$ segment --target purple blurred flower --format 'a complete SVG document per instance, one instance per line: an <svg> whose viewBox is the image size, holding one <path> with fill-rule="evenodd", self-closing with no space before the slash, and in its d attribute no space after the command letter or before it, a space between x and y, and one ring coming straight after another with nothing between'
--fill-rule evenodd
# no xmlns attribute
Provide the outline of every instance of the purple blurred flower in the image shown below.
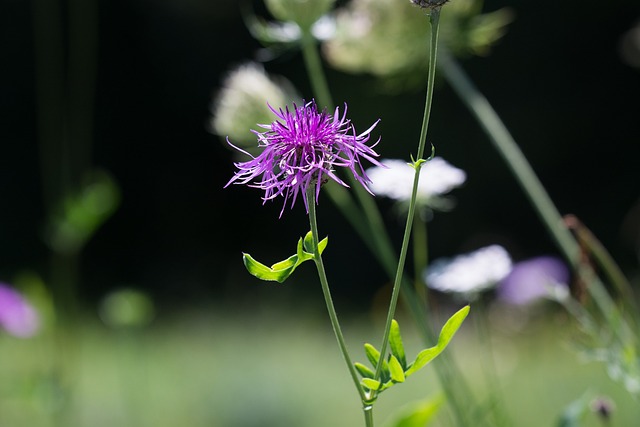
<svg viewBox="0 0 640 427"><path fill-rule="evenodd" d="M26 301L22 295L7 285L0 282L0 327L10 334L17 337L26 338L33 336L39 328L40 323L37 313L33 307Z"/></svg>
<svg viewBox="0 0 640 427"><path fill-rule="evenodd" d="M284 196L284 204L280 216L290 198L292 208L299 194L301 194L308 213L308 203L306 191L311 185L315 185L315 203L317 203L320 187L330 178L343 186L348 187L335 173L335 167L341 167L349 169L359 183L370 192L367 185L370 181L361 163L361 157L376 165L381 165L375 158L379 155L372 149L380 140L371 146L366 145L370 137L370 133L380 120L358 136L354 127L346 117L347 104L341 117L337 107L333 115L327 114L326 110L319 112L314 100L299 107L294 102L293 111L270 108L278 119L270 124L259 124L266 132L251 131L258 136L258 146L264 149L257 158L228 142L235 148L251 157L250 161L234 163L239 170L224 187L233 183L244 184L265 190L264 202L280 196Z"/></svg>
<svg viewBox="0 0 640 427"><path fill-rule="evenodd" d="M526 305L544 298L548 298L554 293L566 294L568 290L569 271L566 265L558 258L547 256L543 256L516 263L511 272L502 282L497 290L499 298L508 303L516 305Z"/></svg>

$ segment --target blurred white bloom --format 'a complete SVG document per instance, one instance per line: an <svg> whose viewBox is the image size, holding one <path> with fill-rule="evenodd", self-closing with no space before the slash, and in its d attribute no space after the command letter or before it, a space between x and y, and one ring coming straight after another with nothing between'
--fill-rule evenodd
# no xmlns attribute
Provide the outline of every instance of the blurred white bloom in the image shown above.
<svg viewBox="0 0 640 427"><path fill-rule="evenodd" d="M336 11L336 36L323 45L324 55L331 65L343 71L354 73L369 73L382 79L389 87L405 88L422 86L426 78L429 54L429 25L425 25L425 14L415 7L407 0L352 0ZM464 56L470 53L476 55L486 55L492 46L506 31L506 26L512 19L512 13L505 8L488 13L481 13L482 2L478 0L456 0L447 4L445 13L441 14L440 35L441 44L454 54Z"/></svg>
<svg viewBox="0 0 640 427"><path fill-rule="evenodd" d="M367 170L367 174L372 181L370 188L374 194L387 197L399 201L408 201L411 196L415 171L406 161L394 159L386 159L381 162L385 167L374 167ZM433 198L444 195L465 182L466 176L464 171L453 166L440 157L435 157L421 166L417 197L418 201L428 205Z"/></svg>
<svg viewBox="0 0 640 427"><path fill-rule="evenodd" d="M510 256L504 248L498 245L491 245L467 254L460 255L452 259L439 259L433 262L426 271L425 278L428 287L443 292L451 292L471 296L494 286L511 272L512 264Z"/></svg>
<svg viewBox="0 0 640 427"><path fill-rule="evenodd" d="M317 22L320 18L331 10L336 0L265 0L265 4L270 13L277 19L281 21L289 21L294 22L302 28L311 28L313 24Z"/></svg>
<svg viewBox="0 0 640 427"><path fill-rule="evenodd" d="M243 147L252 146L257 146L256 137L250 130L258 124L272 122L272 113L269 109L267 103L275 107L289 104L299 99L292 85L285 78L269 77L262 66L256 63L246 63L236 68L229 73L224 82L211 107L212 112L211 129L220 136L228 136L234 145Z"/></svg>

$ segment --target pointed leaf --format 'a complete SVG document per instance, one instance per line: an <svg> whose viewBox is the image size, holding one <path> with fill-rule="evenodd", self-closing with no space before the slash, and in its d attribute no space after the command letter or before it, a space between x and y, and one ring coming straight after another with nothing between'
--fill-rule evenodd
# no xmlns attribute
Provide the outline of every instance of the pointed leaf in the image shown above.
<svg viewBox="0 0 640 427"><path fill-rule="evenodd" d="M381 383L378 381L374 380L370 378L364 378L361 382L363 386L364 386L371 390L379 390Z"/></svg>
<svg viewBox="0 0 640 427"><path fill-rule="evenodd" d="M439 337L437 346L443 348L448 344L462 324L466 318L470 310L470 306L467 305L454 314L445 324L442 329Z"/></svg>
<svg viewBox="0 0 640 427"><path fill-rule="evenodd" d="M276 263L271 266L270 269L274 271L280 271L289 269L294 268L301 263L298 256L297 255L293 255L291 256L285 260Z"/></svg>
<svg viewBox="0 0 640 427"><path fill-rule="evenodd" d="M360 363L356 362L355 364L354 362L354 366L363 378L369 378L373 379L376 373L366 366Z"/></svg>
<svg viewBox="0 0 640 427"><path fill-rule="evenodd" d="M311 231L310 231L305 235L304 240L304 250L309 253L313 254L313 235Z"/></svg>
<svg viewBox="0 0 640 427"><path fill-rule="evenodd" d="M392 380L398 383L401 383L405 381L404 369L401 365L397 358L393 355L391 355L388 363L391 377Z"/></svg>
<svg viewBox="0 0 640 427"><path fill-rule="evenodd" d="M313 236L311 230L305 235L303 243L304 251L313 256ZM319 253L322 254L328 243L328 237L326 237L320 241L319 240L318 247Z"/></svg>
<svg viewBox="0 0 640 427"><path fill-rule="evenodd" d="M438 356L446 347L453 337L469 313L469 306L466 306L454 314L445 324L441 330L436 346L424 350L419 353L414 361L406 371L404 375L408 376L416 372Z"/></svg>
<svg viewBox="0 0 640 427"><path fill-rule="evenodd" d="M377 366L380 355L379 351L372 345L368 343L364 343L365 353L369 361L375 369Z"/></svg>
<svg viewBox="0 0 640 427"><path fill-rule="evenodd" d="M421 351L417 356L415 360L407 370L405 373L406 377L411 375L419 370L434 359L441 353L442 349L439 349L436 345L434 347L427 349Z"/></svg>
<svg viewBox="0 0 640 427"><path fill-rule="evenodd" d="M378 362L380 358L380 354L378 350L372 345L368 343L364 345L366 354L368 359L374 368L374 370L377 369ZM387 382L391 378L388 363L383 360L380 378L383 383Z"/></svg>
<svg viewBox="0 0 640 427"><path fill-rule="evenodd" d="M293 271L295 267L297 259L295 255L286 260L273 265L284 267L275 270L257 261L247 253L243 253L243 258L244 264L250 274L262 280L269 281L276 281L280 283L284 282L290 275Z"/></svg>
<svg viewBox="0 0 640 427"><path fill-rule="evenodd" d="M301 237L298 242L297 248L298 264L308 260L313 259L314 254L305 251L303 247L303 240Z"/></svg>
<svg viewBox="0 0 640 427"><path fill-rule="evenodd" d="M404 348L401 336L398 322L394 319L392 322L390 332L389 341L392 354L396 357L403 369L406 370L407 366L406 357Z"/></svg>

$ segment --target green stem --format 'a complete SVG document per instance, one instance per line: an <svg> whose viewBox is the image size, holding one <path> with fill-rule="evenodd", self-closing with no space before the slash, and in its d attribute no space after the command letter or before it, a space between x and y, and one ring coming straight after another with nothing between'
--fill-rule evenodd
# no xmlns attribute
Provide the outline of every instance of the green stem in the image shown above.
<svg viewBox="0 0 640 427"><path fill-rule="evenodd" d="M382 368L382 364L386 357L386 354L392 321L394 317L401 286L402 279L415 212L416 198L420 174L421 162L426 144L426 138L430 116L434 85L437 53L437 47L439 24L440 8L436 8L431 11L430 17L431 31L431 37L429 65L426 99L422 126L417 155L414 164L415 172L412 190L412 194L409 204L409 209L396 273L389 307L386 322L384 334L380 352L380 357L376 368L375 379L380 378Z"/></svg>
<svg viewBox="0 0 640 427"><path fill-rule="evenodd" d="M302 39L302 48L304 61L317 102L322 108L333 108L333 103L326 78L322 68L322 62L317 48L315 39L309 30L303 32Z"/></svg>
<svg viewBox="0 0 640 427"><path fill-rule="evenodd" d="M473 84L462 68L451 55L443 51L440 57L440 65L449 84L471 111L521 186L545 226L567 260L578 273L585 278L588 290L596 304L611 326L622 325L613 329L623 341L634 335L622 319L618 309L602 283L589 267L580 261L580 248L574 237L564 224L562 217L524 155L500 118L488 101Z"/></svg>
<svg viewBox="0 0 640 427"><path fill-rule="evenodd" d="M364 415L365 419L365 423L366 427L373 427L374 425L373 410L373 406L371 405L365 405L363 408Z"/></svg>
<svg viewBox="0 0 640 427"><path fill-rule="evenodd" d="M427 290L423 280L422 281L422 276L428 264L428 247L427 228L426 219L421 218L421 212L418 210L415 215L412 237L413 241L414 276L414 285L416 294L419 298L421 303L427 305Z"/></svg>
<svg viewBox="0 0 640 427"><path fill-rule="evenodd" d="M310 186L307 190L307 198L308 202L309 218L313 241L314 261L316 265L326 305L335 336L355 386L363 403L369 399L360 383L358 375L351 360L334 305L329 287L327 278L322 258L318 248L319 239L318 234L317 219L315 205L315 186Z"/></svg>
<svg viewBox="0 0 640 427"><path fill-rule="evenodd" d="M342 187L328 184L324 187L332 201L359 234L361 238L381 264L391 279L397 267L397 256L377 205L367 192L358 185L352 175L348 175L349 182L361 206L362 210L353 201L351 192L344 191ZM449 403L453 408L456 425L463 427L473 425L469 413L468 402L474 399L455 362L449 352L444 352L435 361L436 371ZM303 48L303 55L315 97L318 103L325 102L328 107L332 107L331 98L320 61L316 43L308 38ZM437 340L437 336L430 327L425 308L417 299L412 284L406 280L402 280L403 300L409 309L422 336L426 345L433 345ZM363 216L367 221L362 221Z"/></svg>

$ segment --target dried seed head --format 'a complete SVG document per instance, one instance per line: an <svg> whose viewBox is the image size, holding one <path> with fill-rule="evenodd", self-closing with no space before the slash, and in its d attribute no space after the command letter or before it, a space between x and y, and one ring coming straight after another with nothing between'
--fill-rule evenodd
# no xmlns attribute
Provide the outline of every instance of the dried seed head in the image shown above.
<svg viewBox="0 0 640 427"><path fill-rule="evenodd" d="M411 0L412 3L424 9L427 8L432 9L437 8L442 6L450 0Z"/></svg>

